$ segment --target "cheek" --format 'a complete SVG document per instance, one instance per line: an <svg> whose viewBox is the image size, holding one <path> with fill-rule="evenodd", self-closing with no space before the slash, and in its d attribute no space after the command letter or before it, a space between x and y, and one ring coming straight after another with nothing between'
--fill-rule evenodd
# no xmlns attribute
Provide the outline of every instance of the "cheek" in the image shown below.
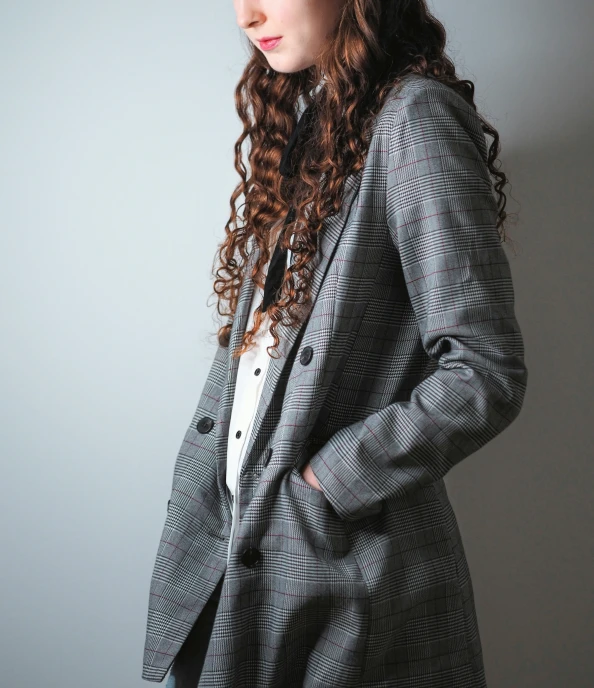
<svg viewBox="0 0 594 688"><path fill-rule="evenodd" d="M278 28L279 32L285 35L292 35L298 31L298 27L302 24L302 18L299 17L299 13L293 8L289 8L279 9L275 17L274 26Z"/></svg>
<svg viewBox="0 0 594 688"><path fill-rule="evenodd" d="M320 24L325 22L324 12L328 0L319 1L321 0L275 0L279 3L274 6L274 25L278 26L279 30L286 30L288 35L304 38L315 32Z"/></svg>
<svg viewBox="0 0 594 688"><path fill-rule="evenodd" d="M332 21L331 16L330 3L326 2L320 3L320 0L289 0L284 2L281 1L275 9L274 16L274 26L278 29L279 33L287 37L293 50L300 49L308 53L315 49L324 40L326 35L331 28Z"/></svg>

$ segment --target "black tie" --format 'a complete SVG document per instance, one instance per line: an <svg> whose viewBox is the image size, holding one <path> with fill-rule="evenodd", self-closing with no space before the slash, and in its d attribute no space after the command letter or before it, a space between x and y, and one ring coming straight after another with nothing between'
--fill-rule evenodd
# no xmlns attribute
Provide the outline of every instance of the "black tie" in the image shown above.
<svg viewBox="0 0 594 688"><path fill-rule="evenodd" d="M281 249L280 245L285 231L285 227L295 219L295 209L290 206L269 265L265 282L262 311L266 311L268 306L275 301L279 293L286 267L287 249ZM302 114L283 152L279 167L280 173L283 177L293 177L296 173L299 157L299 151L293 154L303 130L311 121L314 107L310 105Z"/></svg>

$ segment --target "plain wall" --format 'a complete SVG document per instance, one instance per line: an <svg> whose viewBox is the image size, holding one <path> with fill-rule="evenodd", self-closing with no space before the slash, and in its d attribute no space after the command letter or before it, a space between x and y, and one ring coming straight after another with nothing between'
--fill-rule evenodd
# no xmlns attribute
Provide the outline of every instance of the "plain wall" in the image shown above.
<svg viewBox="0 0 594 688"><path fill-rule="evenodd" d="M149 582L169 497L174 462L213 357L215 321L210 269L230 211L229 198L239 178L233 167L233 147L241 129L234 105L234 89L247 57L245 36L236 24L233 3L122 1L94 3L21 0L0 3L0 238L2 326L0 353L2 479L0 596L2 688L130 688L148 685L141 677ZM451 471L446 482L461 528L472 573L489 688L587 688L594 680L593 635L592 365L586 349L592 341L593 248L592 183L594 92L592 85L594 6L593 0L435 1L432 5L449 32L449 50L460 75L475 81L478 109L499 131L503 145L501 160L512 184L507 210L519 213L519 222L508 227L517 255L508 247L516 295L516 312L525 340L529 382L523 412L507 430Z"/></svg>

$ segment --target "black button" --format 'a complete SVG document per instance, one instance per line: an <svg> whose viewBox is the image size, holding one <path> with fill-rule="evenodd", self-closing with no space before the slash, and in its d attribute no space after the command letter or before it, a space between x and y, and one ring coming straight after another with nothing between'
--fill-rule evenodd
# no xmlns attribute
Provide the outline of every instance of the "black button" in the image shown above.
<svg viewBox="0 0 594 688"><path fill-rule="evenodd" d="M241 559L242 562L246 567L251 568L256 565L260 558L260 551L256 548L250 547L243 552Z"/></svg>
<svg viewBox="0 0 594 688"><path fill-rule="evenodd" d="M302 351L300 357L300 361L303 365L307 365L311 360L313 356L313 348L310 346L306 346Z"/></svg>
<svg viewBox="0 0 594 688"><path fill-rule="evenodd" d="M256 376L260 374L261 370L262 369L258 368L254 371L254 373Z"/></svg>
<svg viewBox="0 0 594 688"><path fill-rule="evenodd" d="M197 426L197 430L201 433L207 433L211 430L214 425L214 421L212 418L205 416L198 421Z"/></svg>
<svg viewBox="0 0 594 688"><path fill-rule="evenodd" d="M241 432L239 429L236 433L236 438L240 438L241 436Z"/></svg>
<svg viewBox="0 0 594 688"><path fill-rule="evenodd" d="M272 446L271 448L269 448L267 457L264 464L265 468L267 466L269 462L273 452Z"/></svg>

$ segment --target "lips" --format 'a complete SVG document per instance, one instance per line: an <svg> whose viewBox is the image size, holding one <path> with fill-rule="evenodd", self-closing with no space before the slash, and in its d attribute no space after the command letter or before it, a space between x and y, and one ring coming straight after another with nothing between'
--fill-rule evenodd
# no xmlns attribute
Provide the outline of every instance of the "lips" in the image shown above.
<svg viewBox="0 0 594 688"><path fill-rule="evenodd" d="M282 36L276 37L267 37L259 40L260 45L263 50L269 50L275 47L281 42Z"/></svg>

